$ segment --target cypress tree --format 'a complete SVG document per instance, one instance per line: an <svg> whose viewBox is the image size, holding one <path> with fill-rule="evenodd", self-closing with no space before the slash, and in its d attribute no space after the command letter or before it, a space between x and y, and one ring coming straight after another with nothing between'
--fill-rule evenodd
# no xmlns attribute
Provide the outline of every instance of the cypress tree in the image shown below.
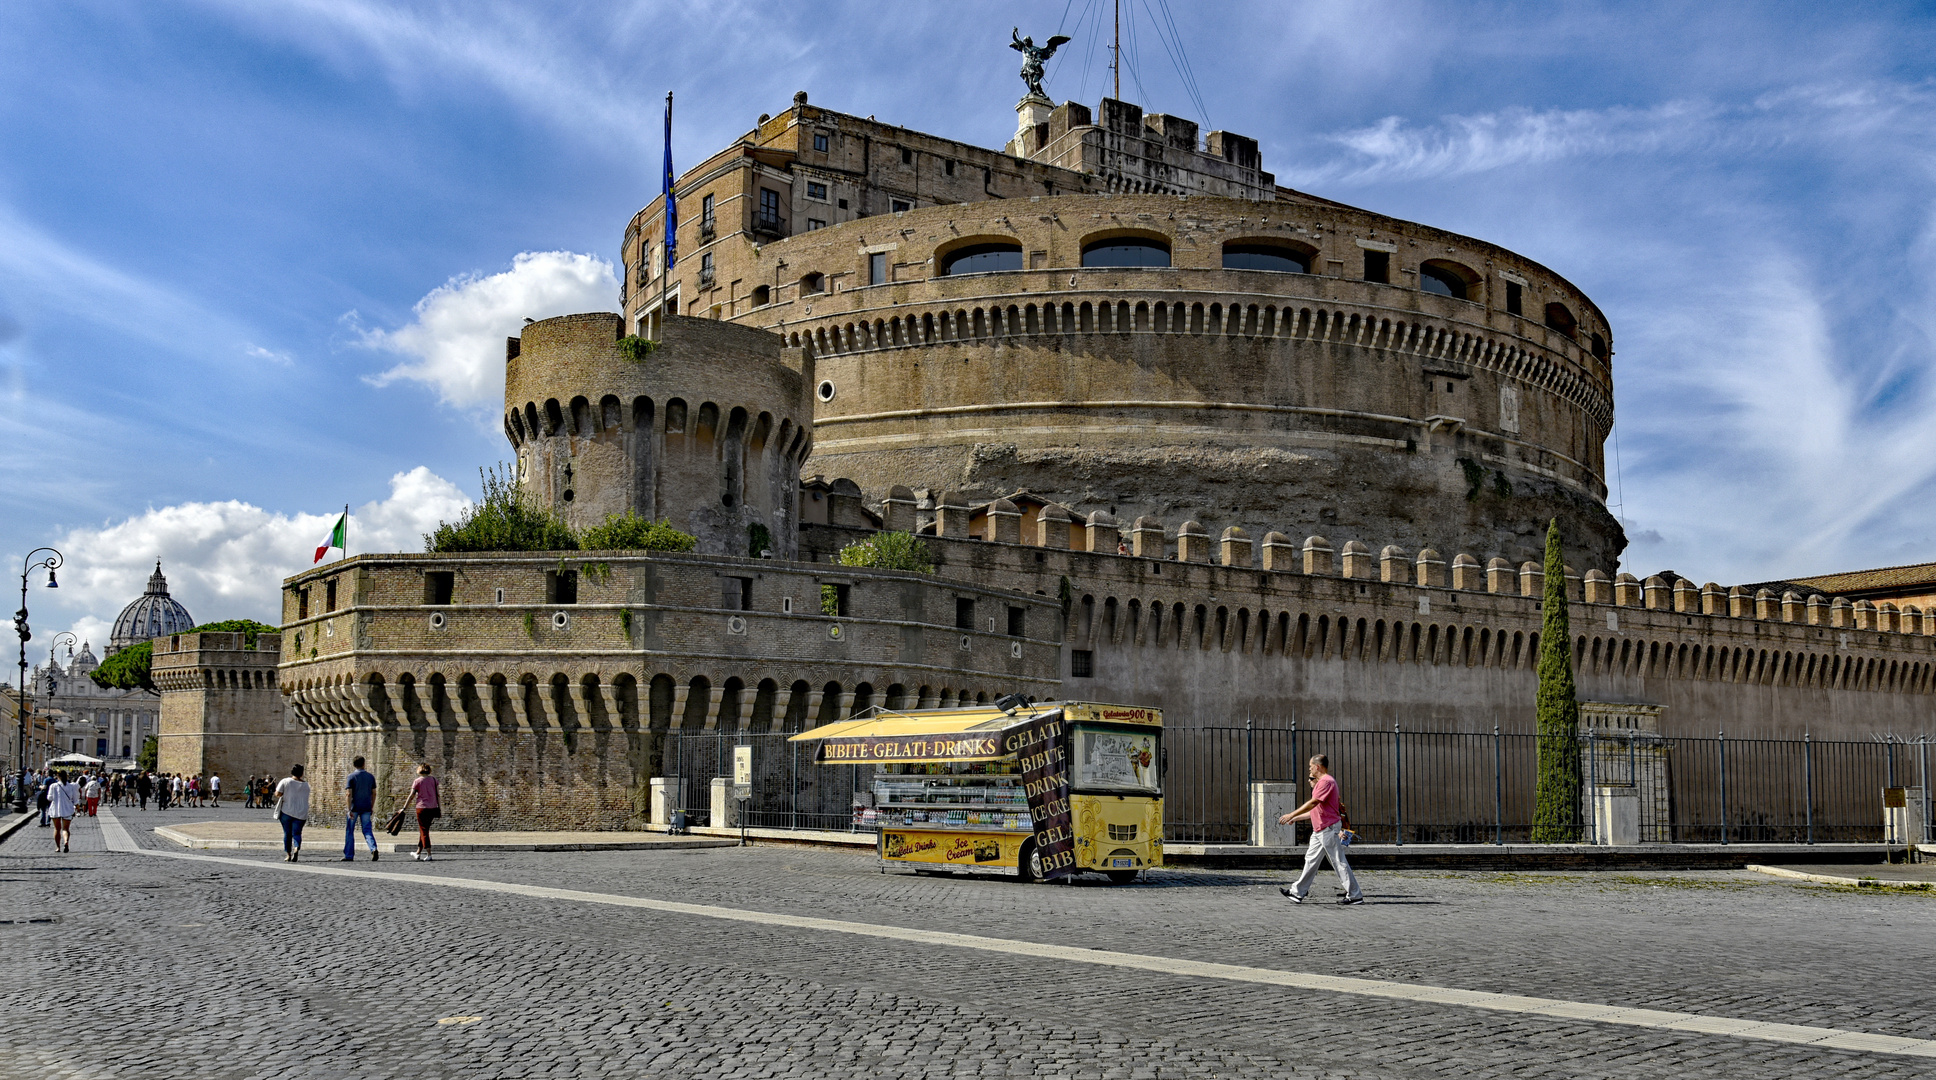
<svg viewBox="0 0 1936 1080"><path fill-rule="evenodd" d="M1538 685L1536 703L1538 748L1536 806L1531 840L1536 843L1578 843L1581 788L1581 764L1578 730L1579 713L1573 669L1565 566L1561 554L1557 518L1551 520L1546 544L1542 634L1538 665Z"/></svg>

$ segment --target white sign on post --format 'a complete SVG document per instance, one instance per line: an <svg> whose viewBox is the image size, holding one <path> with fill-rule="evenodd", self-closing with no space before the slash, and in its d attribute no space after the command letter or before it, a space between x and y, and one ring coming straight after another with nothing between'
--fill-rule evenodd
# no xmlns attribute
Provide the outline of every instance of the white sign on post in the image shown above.
<svg viewBox="0 0 1936 1080"><path fill-rule="evenodd" d="M753 746L734 746L733 751L733 772L734 798L741 800L749 800L751 791Z"/></svg>

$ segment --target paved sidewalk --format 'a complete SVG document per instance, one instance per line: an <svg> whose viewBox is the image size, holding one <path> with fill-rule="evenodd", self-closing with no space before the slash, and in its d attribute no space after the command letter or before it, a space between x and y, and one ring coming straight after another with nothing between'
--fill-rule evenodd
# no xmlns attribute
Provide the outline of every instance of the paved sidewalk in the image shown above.
<svg viewBox="0 0 1936 1080"><path fill-rule="evenodd" d="M374 1078L701 1077L1277 1077L1718 1080L1832 1076L1929 1077L1931 1060L1887 1051L1936 1039L1927 997L1936 895L1827 887L1741 872L1532 874L1367 871L1365 907L1291 906L1276 894L1285 872L1166 870L1133 885L1024 886L998 877L933 878L881 872L868 853L766 847L713 851L468 852L434 862L282 863L275 852L192 852L154 834L180 817L119 810L126 844L155 854L101 851L101 822L78 823L73 855L0 844L0 1060L22 1075L218 1080ZM1789 1026L1809 1029L1809 1043L1777 1042ZM1557 1003L1510 1012L1512 995Z"/></svg>
<svg viewBox="0 0 1936 1080"><path fill-rule="evenodd" d="M432 830L433 849L440 852L491 850L553 851L676 849L736 847L737 839L676 837L650 832L590 831L574 832L479 832ZM221 820L173 823L153 828L156 834L189 849L282 850L282 832L277 821ZM306 824L303 848L313 857L324 849L340 851L345 823L316 821ZM412 852L417 848L414 822L395 838L378 829L378 849L384 854ZM356 842L359 855L367 851L367 843L359 831Z"/></svg>
<svg viewBox="0 0 1936 1080"><path fill-rule="evenodd" d="M1856 887L1882 887L1936 890L1936 862L1917 863L1833 865L1750 865L1748 869L1773 876Z"/></svg>

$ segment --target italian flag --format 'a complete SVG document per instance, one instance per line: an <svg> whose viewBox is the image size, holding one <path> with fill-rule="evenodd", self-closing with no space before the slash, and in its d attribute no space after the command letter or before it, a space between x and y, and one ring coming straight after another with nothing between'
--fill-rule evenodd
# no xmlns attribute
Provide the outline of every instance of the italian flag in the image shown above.
<svg viewBox="0 0 1936 1080"><path fill-rule="evenodd" d="M346 539L347 511L339 518L325 542L316 549L314 556L313 563L320 562L332 548L345 549Z"/></svg>

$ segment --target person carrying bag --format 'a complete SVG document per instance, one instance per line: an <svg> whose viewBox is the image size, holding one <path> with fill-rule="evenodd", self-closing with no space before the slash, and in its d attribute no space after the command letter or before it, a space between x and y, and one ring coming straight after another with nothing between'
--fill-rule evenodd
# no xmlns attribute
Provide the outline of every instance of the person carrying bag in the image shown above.
<svg viewBox="0 0 1936 1080"><path fill-rule="evenodd" d="M439 781L432 775L431 767L427 763L419 766L419 775L413 782L409 806L414 806L419 832L418 849L412 856L419 861L431 861L430 825L441 817Z"/></svg>

